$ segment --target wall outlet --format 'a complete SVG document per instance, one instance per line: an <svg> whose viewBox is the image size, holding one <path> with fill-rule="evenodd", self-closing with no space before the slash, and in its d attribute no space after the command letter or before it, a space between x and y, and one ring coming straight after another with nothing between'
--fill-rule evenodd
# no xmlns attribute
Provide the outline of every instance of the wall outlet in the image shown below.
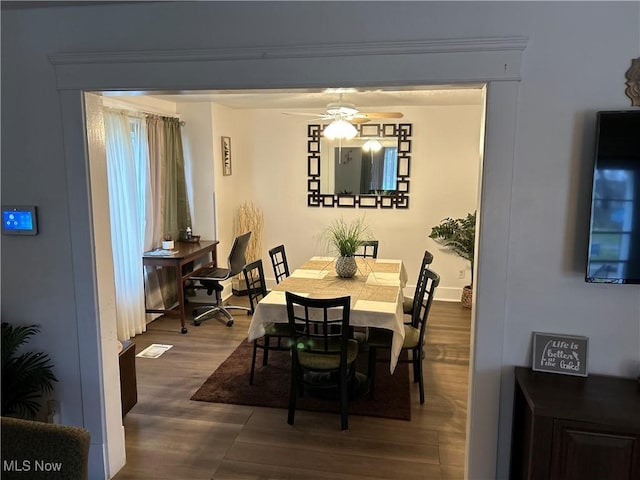
<svg viewBox="0 0 640 480"><path fill-rule="evenodd" d="M466 274L465 269L460 269L458 273L458 278L460 279L464 279Z"/></svg>

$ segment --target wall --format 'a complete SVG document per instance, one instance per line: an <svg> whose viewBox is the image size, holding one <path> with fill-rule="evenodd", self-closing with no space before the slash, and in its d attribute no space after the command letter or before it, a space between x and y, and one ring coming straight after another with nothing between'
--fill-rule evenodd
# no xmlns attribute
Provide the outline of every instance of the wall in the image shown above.
<svg viewBox="0 0 640 480"><path fill-rule="evenodd" d="M409 276L408 295L414 287L424 250L429 249L435 256L433 267L443 278L438 294L440 299L459 301L462 287L471 280L468 271L466 279L458 279L459 270L469 269L467 262L441 249L428 235L431 226L448 216L463 216L477 208L481 105L464 105L419 107L402 105L389 108L404 112L402 122L413 123L410 206L407 210L316 208L307 207L307 120L282 114L282 110L272 109L238 111L247 134L239 142L248 149L247 156L234 156L234 164L246 162L249 174L246 180L251 186L247 195L263 209L265 220L263 259L268 260L268 249L279 244L285 244L290 265L293 269L311 256L327 254L323 233L324 227L337 217L348 219L364 216L374 236L380 241L379 256L404 259ZM267 275L271 278L272 272L267 268Z"/></svg>
<svg viewBox="0 0 640 480"><path fill-rule="evenodd" d="M18 323L39 322L44 332L32 345L50 353L55 362L63 423L91 426L93 448L104 442L101 420L86 408L100 390L93 384L80 384L81 372L93 364L99 345L84 345L78 338L95 332L95 319L85 315L85 304L76 290L75 276L79 264L95 261L85 246L91 233L71 223L84 192L66 188L77 184L83 152L66 142L67 126L83 127L77 116L63 117L60 106L75 93L57 91L55 71L47 56L58 53L86 51L171 50L274 45L307 45L506 36L528 37L517 94L517 115L512 119L492 110L488 126L509 123L515 130L515 147L512 151L510 197L501 227L508 231L505 303L492 306L497 311L504 311L504 327L497 336L477 342L473 368L476 379L471 395L484 388L500 391L500 403L486 415L478 416L472 407L474 435L483 434L491 441L472 451L473 470L504 478L508 467L513 365L529 365L531 332L536 330L580 334L590 336L589 372L637 376L640 362L640 297L637 286L588 285L582 282L588 220L588 189L595 110L631 108L624 92L624 73L640 49L638 2L392 2L373 2L365 9L352 2L328 5L309 2L193 2L142 3L3 11L1 20L2 50L2 202L39 205L40 233L36 238L2 238L2 319ZM293 59L269 62L274 68L269 86L312 85L317 73L313 68L290 70ZM215 79L185 72L194 88L214 82L222 88L258 87L266 72L256 75L247 62L246 72L232 81L221 72ZM365 59L356 56L332 63L335 75L365 85L371 72ZM422 82L418 67L392 72L397 84ZM506 186L495 182L497 171L484 171L487 195ZM493 353L500 359L501 381L494 386L495 366L478 361ZM456 52L443 55L443 64L455 64ZM396 226L399 234L406 233L390 213L385 219ZM479 267L489 271L496 257L490 256ZM92 456L91 472L100 472L100 460ZM279 217L273 240L288 222ZM117 75L128 75L121 63L110 81ZM500 436L497 447L493 445L496 430ZM321 223L323 211L312 216ZM296 245L303 232L294 233ZM482 337L481 324L474 335Z"/></svg>
<svg viewBox="0 0 640 480"><path fill-rule="evenodd" d="M411 181L411 209L405 210L314 209L306 206L307 154L306 118L284 115L282 109L233 109L214 104L177 101L176 107L185 123L183 129L185 157L191 170L190 178L194 187L193 220L194 232L206 238L214 238L211 193L215 188L218 211L218 235L221 242L219 253L223 262L233 236L233 211L244 201L252 201L264 211L265 226L262 259L269 266L268 249L282 243L286 245L290 266L294 268L313 255L327 254L322 237L322 228L337 217L365 216L375 238L380 239L380 256L404 259L409 276L406 293L411 296L425 248L435 254L433 269L440 273L442 280L436 296L439 300L459 301L462 287L470 282L470 264L444 249L427 237L431 227L446 217L458 217L476 209L478 190L480 129L482 114L482 92L478 90L473 105L438 105L422 107L402 105L390 108L404 112L403 122L413 123ZM233 175L222 176L220 153L220 135L232 136ZM273 281L271 268L265 268L268 281ZM465 278L458 278L461 270L465 271ZM390 216L396 221L390 226Z"/></svg>

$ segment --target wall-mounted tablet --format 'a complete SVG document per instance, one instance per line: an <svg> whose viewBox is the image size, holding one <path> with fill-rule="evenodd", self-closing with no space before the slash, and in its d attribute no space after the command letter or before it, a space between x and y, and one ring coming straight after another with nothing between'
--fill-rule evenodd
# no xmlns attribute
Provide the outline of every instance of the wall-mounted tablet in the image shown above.
<svg viewBox="0 0 640 480"><path fill-rule="evenodd" d="M35 206L6 206L2 205L2 216L3 220L2 227L2 234L7 235L35 235L38 233L37 222L37 214Z"/></svg>

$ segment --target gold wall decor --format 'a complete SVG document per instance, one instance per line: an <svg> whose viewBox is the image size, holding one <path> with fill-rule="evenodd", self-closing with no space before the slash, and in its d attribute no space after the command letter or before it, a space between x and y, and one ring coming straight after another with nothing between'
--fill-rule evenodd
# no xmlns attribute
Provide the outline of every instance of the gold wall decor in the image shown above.
<svg viewBox="0 0 640 480"><path fill-rule="evenodd" d="M637 58L632 59L630 68L626 71L625 75L626 79L626 86L625 93L631 100L631 106L640 106L640 57Z"/></svg>

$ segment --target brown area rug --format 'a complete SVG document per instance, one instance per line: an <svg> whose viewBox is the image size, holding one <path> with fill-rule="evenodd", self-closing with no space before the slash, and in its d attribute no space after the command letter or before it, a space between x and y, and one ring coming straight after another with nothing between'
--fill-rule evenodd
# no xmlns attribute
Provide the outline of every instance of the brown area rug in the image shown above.
<svg viewBox="0 0 640 480"><path fill-rule="evenodd" d="M218 368L204 383L191 398L190 400L288 409L291 359L288 352L269 351L269 365L262 367L262 351L258 349L254 385L249 385L252 349L252 343L245 340ZM370 399L368 394L362 395L357 399L350 401L349 414L407 420L411 420L410 388L409 369L407 364L399 363L393 375L389 374L388 362L379 362L376 369L376 386L375 399ZM319 399L308 394L298 399L297 409L328 412L339 412L339 402ZM366 374L367 368L367 352L361 352L357 360L357 371Z"/></svg>

